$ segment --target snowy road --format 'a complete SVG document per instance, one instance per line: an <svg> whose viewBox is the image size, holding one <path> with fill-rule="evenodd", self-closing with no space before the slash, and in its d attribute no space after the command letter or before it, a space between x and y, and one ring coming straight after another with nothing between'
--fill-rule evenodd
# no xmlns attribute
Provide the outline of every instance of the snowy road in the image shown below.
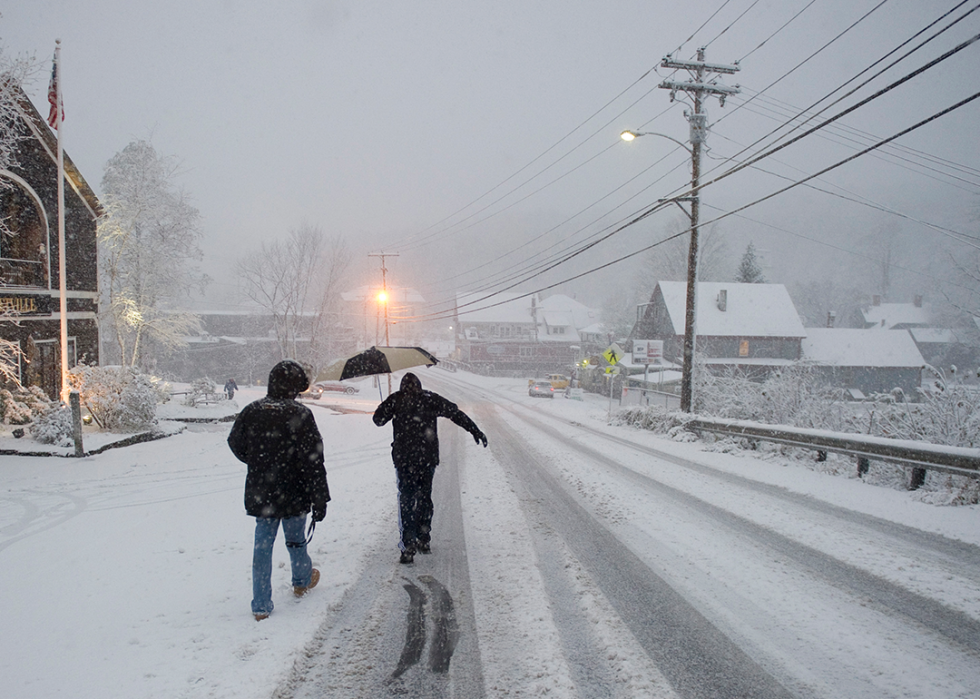
<svg viewBox="0 0 980 699"><path fill-rule="evenodd" d="M574 697L980 697L980 556L977 547L842 508L676 456L644 443L643 435L552 414L550 402L526 398L511 385L500 391L462 387L449 374L427 384L460 402L492 437L490 455L472 449L468 436L447 425L443 430L444 455L437 479L434 555L400 568L384 550L322 629L315 660L297 669L281 689L281 696L384 696L455 697L556 695ZM450 663L438 638L458 638Z"/></svg>
<svg viewBox="0 0 980 699"><path fill-rule="evenodd" d="M405 567L396 561L394 481L388 448L391 433L370 423L379 389L311 403L326 442L332 501L310 549L324 577L302 601L292 598L287 555L280 541L274 553L274 615L257 624L249 613L251 525L240 504L244 471L225 446L228 424L194 426L178 436L78 460L5 457L0 462L0 627L0 690L13 699L53 696L194 698L425 697L648 697L668 699L710 697L923 698L980 697L980 511L975 507L941 508L914 502L908 494L808 470L793 463L711 452L642 431L606 425L607 400L530 399L525 382L425 371L423 383L459 402L490 436L489 450L446 421L440 428L443 459L435 480L434 552Z"/></svg>

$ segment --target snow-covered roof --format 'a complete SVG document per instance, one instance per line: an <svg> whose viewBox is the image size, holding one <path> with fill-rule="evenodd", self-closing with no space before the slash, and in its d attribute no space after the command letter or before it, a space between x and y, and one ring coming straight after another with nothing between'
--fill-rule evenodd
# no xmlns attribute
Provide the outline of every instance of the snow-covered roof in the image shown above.
<svg viewBox="0 0 980 699"><path fill-rule="evenodd" d="M605 332L605 326L601 323L595 323L579 329L580 334L587 334L591 335L596 334L600 334Z"/></svg>
<svg viewBox="0 0 980 699"><path fill-rule="evenodd" d="M875 332L863 329L817 328L809 328L807 337L802 340L802 359L820 364L854 367L921 367L926 363L908 331Z"/></svg>
<svg viewBox="0 0 980 699"><path fill-rule="evenodd" d="M573 326L572 318L569 314L560 312L545 311L540 316L545 324L551 327L569 327Z"/></svg>
<svg viewBox="0 0 980 699"><path fill-rule="evenodd" d="M926 326L930 323L931 304L923 304L919 306L912 303L883 303L876 306L871 306L862 310L865 322L879 328L889 329L899 325L915 325Z"/></svg>
<svg viewBox="0 0 980 699"><path fill-rule="evenodd" d="M570 319L570 324L577 328L581 328L597 323L600 313L596 310L588 307L574 299L562 294L554 294L541 301L538 306L544 310L566 314Z"/></svg>
<svg viewBox="0 0 980 699"><path fill-rule="evenodd" d="M944 344L961 342L960 340L952 329L934 328L908 328L915 342L924 344L935 343L944 343Z"/></svg>
<svg viewBox="0 0 980 699"><path fill-rule="evenodd" d="M713 282L697 282L697 335L714 336L762 337L782 337L803 338L807 333L783 284L760 284ZM676 335L683 335L685 331L686 295L687 282L660 281L659 285ZM718 300L721 291L727 292L726 310L720 310Z"/></svg>
<svg viewBox="0 0 980 699"><path fill-rule="evenodd" d="M459 322L464 325L468 323L500 323L533 324L534 320L532 312L532 297L514 293L500 293L487 300L481 301L485 294L457 294L457 303Z"/></svg>

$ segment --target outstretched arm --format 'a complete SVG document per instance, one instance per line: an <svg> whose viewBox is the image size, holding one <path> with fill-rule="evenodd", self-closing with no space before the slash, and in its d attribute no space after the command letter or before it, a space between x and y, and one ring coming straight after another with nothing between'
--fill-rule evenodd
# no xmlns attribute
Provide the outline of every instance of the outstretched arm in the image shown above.
<svg viewBox="0 0 980 699"><path fill-rule="evenodd" d="M457 405L443 398L444 404L444 410L441 415L449 419L462 428L471 433L477 444L481 443L485 448L488 444L486 435L481 431L472 419L459 409Z"/></svg>

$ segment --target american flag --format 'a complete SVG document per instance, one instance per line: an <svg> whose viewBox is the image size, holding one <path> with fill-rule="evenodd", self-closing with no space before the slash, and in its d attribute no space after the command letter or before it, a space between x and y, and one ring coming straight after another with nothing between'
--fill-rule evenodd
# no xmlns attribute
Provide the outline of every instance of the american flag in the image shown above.
<svg viewBox="0 0 980 699"><path fill-rule="evenodd" d="M48 92L48 100L50 105L50 109L48 119L48 124L55 129L58 129L59 122L58 105L58 65L57 56L53 61L51 77ZM61 114L61 120L64 119L63 101L62 103Z"/></svg>

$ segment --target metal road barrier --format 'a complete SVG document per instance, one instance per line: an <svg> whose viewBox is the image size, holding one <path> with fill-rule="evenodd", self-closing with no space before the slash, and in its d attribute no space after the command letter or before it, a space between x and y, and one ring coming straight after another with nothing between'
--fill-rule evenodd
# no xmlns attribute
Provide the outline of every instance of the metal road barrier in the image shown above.
<svg viewBox="0 0 980 699"><path fill-rule="evenodd" d="M784 426L773 426L748 421L699 417L687 423L686 428L696 432L709 432L750 439L775 442L796 447L815 450L825 458L826 452L842 453L857 458L859 476L867 472L869 459L913 466L910 489L916 489L923 483L926 469L975 478L980 477L980 449L946 446L916 441Z"/></svg>

